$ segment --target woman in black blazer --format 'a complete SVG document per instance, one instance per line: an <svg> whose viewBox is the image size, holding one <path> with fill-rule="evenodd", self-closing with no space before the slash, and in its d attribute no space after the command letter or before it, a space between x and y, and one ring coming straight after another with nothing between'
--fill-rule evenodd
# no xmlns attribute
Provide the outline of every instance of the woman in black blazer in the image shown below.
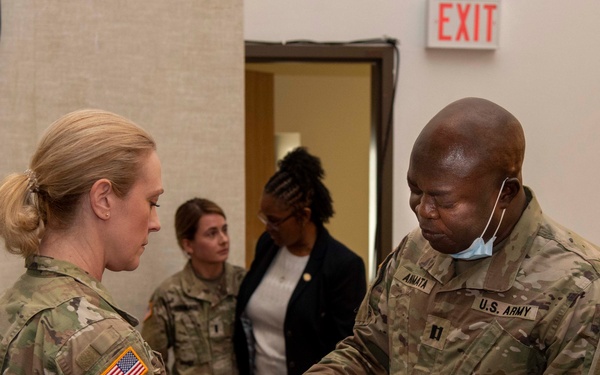
<svg viewBox="0 0 600 375"><path fill-rule="evenodd" d="M259 217L266 225L266 231L257 242L255 258L247 275L240 287L237 304L234 343L240 374L254 374L258 375L301 374L332 350L337 342L352 333L356 311L366 292L365 269L362 259L330 235L323 225L333 214L332 201L329 192L322 182L324 172L319 159L311 155L303 148L297 148L279 162L279 169L266 184L261 201Z"/></svg>

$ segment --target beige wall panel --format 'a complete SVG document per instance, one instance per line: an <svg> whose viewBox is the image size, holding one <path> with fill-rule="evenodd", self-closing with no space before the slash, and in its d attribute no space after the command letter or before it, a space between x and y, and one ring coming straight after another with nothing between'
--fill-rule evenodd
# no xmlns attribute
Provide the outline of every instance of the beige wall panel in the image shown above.
<svg viewBox="0 0 600 375"><path fill-rule="evenodd" d="M368 270L369 264L369 154L370 130L370 66L366 64L360 65L348 65L338 64L333 71L326 70L311 75L277 74L275 81L275 131L280 132L301 132L301 145L308 147L308 151L320 158L325 172L325 183L331 192L335 214L327 226L332 235L362 257Z"/></svg>
<svg viewBox="0 0 600 375"><path fill-rule="evenodd" d="M245 166L246 198L246 250L245 259L248 268L254 259L256 243L265 230L265 226L257 217L260 201L265 184L275 171L274 126L274 74L246 70L245 75L245 143L246 147L245 154L246 162Z"/></svg>
<svg viewBox="0 0 600 375"><path fill-rule="evenodd" d="M3 176L10 172L24 170L41 133L55 119L66 112L83 107L95 107L110 110L130 118L151 132L157 140L159 153L163 166L163 181L166 192L160 200L161 231L150 236L150 243L137 271L117 273L106 271L103 281L121 306L138 317L143 317L149 295L159 282L180 269L185 260L176 245L173 227L173 214L180 203L194 196L205 196L222 205L228 217L231 237L231 262L242 265L244 261L244 149L242 0L206 1L202 0L166 1L130 0L126 1L76 0L20 0L2 2L2 32L0 42L0 125L4 139L0 151L0 171ZM0 291L9 286L22 271L22 259L2 253L0 260Z"/></svg>

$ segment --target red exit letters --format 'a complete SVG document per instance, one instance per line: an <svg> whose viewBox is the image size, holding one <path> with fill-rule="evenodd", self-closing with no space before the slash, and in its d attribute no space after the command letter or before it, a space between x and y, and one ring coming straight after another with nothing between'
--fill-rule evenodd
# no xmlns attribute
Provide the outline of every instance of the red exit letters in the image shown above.
<svg viewBox="0 0 600 375"><path fill-rule="evenodd" d="M468 48L496 48L498 36L499 12L499 0L493 1L463 0L459 1L449 0L430 0L429 9L429 21L428 46L433 47Z"/></svg>

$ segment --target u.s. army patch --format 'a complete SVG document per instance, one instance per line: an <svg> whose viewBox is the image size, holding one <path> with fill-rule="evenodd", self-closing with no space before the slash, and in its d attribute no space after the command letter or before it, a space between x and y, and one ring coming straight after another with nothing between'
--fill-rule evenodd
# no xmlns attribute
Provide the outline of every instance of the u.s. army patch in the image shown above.
<svg viewBox="0 0 600 375"><path fill-rule="evenodd" d="M475 299L472 305L472 309L496 316L511 318L511 317L531 320L535 320L539 306L531 305L515 305L499 301L484 297L480 297Z"/></svg>
<svg viewBox="0 0 600 375"><path fill-rule="evenodd" d="M143 375L147 373L148 369L133 348L130 346L121 353L118 357L106 370L102 372L102 375Z"/></svg>
<svg viewBox="0 0 600 375"><path fill-rule="evenodd" d="M429 294L433 288L436 282L422 275L419 275L405 268L402 268L397 277L399 278L400 282L408 286Z"/></svg>

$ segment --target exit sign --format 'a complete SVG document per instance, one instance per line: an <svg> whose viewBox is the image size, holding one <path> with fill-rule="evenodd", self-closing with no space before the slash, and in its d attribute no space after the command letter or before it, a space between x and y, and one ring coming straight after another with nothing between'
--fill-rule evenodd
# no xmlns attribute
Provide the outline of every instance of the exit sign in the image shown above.
<svg viewBox="0 0 600 375"><path fill-rule="evenodd" d="M480 49L496 49L498 45L500 14L500 0L429 0L428 23L428 37L427 46L435 48L457 48Z"/></svg>

